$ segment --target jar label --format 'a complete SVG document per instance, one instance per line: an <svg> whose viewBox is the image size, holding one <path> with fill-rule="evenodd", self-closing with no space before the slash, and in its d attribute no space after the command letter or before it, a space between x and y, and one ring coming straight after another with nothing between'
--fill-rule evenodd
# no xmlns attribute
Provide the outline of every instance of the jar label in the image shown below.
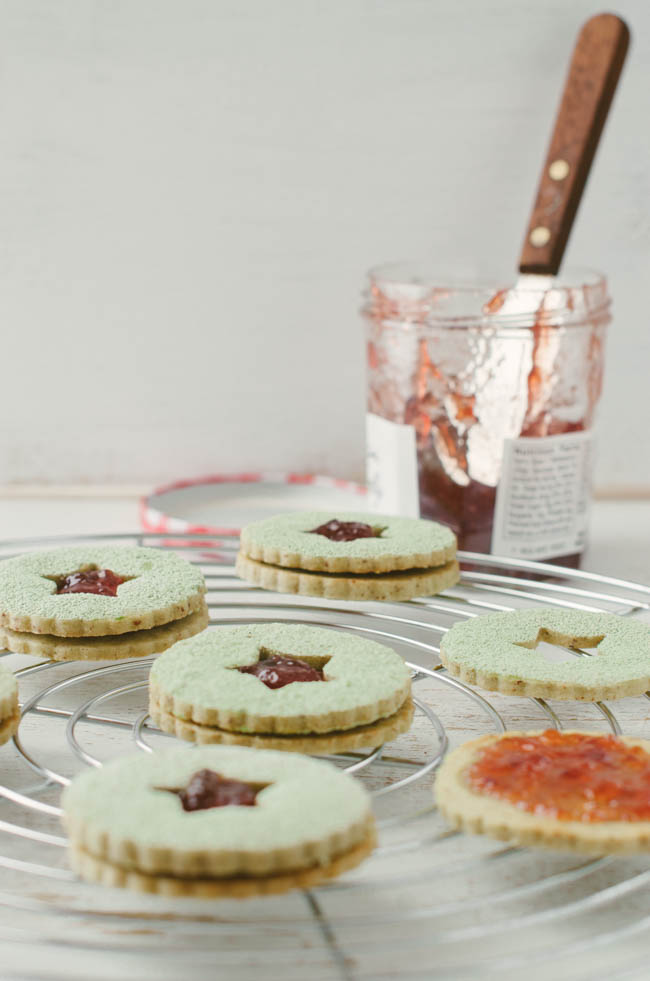
<svg viewBox="0 0 650 981"><path fill-rule="evenodd" d="M420 512L415 429L411 425L395 423L372 413L366 413L366 428L368 503L371 510L410 517L419 517Z"/></svg>
<svg viewBox="0 0 650 981"><path fill-rule="evenodd" d="M497 491L491 546L491 553L524 559L538 560L581 552L586 544L589 514L592 460L592 433L584 431L547 437L505 439L501 477Z"/></svg>

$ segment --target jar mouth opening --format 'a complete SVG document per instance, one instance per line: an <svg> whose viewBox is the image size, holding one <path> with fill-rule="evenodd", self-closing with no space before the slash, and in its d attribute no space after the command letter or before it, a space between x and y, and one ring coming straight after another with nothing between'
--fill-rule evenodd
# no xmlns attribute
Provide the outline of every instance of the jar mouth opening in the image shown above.
<svg viewBox="0 0 650 981"><path fill-rule="evenodd" d="M366 299L365 312L386 321L421 323L433 326L485 326L529 327L539 324L578 324L587 319L606 318L610 304L605 277L597 271L579 268L569 269L561 275L550 279L551 285L547 286L547 277L532 275L510 283L486 278L476 278L438 270L435 274L423 264L402 262L381 265L369 270L369 287L364 294Z"/></svg>

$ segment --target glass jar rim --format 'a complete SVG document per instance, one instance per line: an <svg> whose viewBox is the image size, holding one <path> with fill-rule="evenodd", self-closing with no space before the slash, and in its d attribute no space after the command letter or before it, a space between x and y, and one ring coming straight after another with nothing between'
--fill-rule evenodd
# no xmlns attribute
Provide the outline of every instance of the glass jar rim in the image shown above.
<svg viewBox="0 0 650 981"><path fill-rule="evenodd" d="M404 325L409 323L445 327L530 327L536 324L562 325L579 324L587 320L608 319L610 302L605 275L591 269L573 268L554 278L550 289L539 285L539 277L531 277L530 283L499 284L492 280L439 271L435 277L420 263L397 262L379 265L368 270L369 285L365 293L364 312L387 322ZM510 301L505 304L506 293Z"/></svg>

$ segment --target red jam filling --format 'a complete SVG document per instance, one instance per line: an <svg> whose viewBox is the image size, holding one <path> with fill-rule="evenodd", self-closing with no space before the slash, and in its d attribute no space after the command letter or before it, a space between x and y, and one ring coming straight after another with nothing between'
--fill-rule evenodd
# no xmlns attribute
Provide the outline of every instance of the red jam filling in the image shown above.
<svg viewBox="0 0 650 981"><path fill-rule="evenodd" d="M209 769L202 769L192 776L186 788L178 792L184 811L194 811L232 805L243 806L252 806L256 804L256 796L260 789L248 783L226 778Z"/></svg>
<svg viewBox="0 0 650 981"><path fill-rule="evenodd" d="M473 790L507 801L523 810L560 819L586 822L650 820L650 755L640 747L629 745L612 736L565 733L549 730L538 735L506 737L491 744L484 750L468 771L468 781Z"/></svg>
<svg viewBox="0 0 650 981"><path fill-rule="evenodd" d="M322 671L315 668L306 661L282 655L270 655L252 665L238 668L239 672L253 674L269 688L278 689L294 682L313 682L325 680Z"/></svg>
<svg viewBox="0 0 650 981"><path fill-rule="evenodd" d="M379 537L381 532L369 525L361 522L343 521L334 519L317 527L308 533L321 535L332 541L351 541L362 538Z"/></svg>
<svg viewBox="0 0 650 981"><path fill-rule="evenodd" d="M118 587L127 580L107 569L75 572L62 577L57 580L57 594L80 593L88 593L111 596L116 596Z"/></svg>

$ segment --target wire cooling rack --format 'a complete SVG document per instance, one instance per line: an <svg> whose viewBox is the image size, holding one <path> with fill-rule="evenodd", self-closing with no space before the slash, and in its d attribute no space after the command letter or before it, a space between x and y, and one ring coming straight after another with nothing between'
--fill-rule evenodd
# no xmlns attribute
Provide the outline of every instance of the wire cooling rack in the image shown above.
<svg viewBox="0 0 650 981"><path fill-rule="evenodd" d="M534 563L461 553L462 583L440 596L403 603L350 604L270 593L250 587L233 575L237 538L148 534L33 540L0 544L0 557L54 545L106 541L172 549L204 570L211 624L277 621L308 623L348 630L389 644L406 658L413 673L416 714L411 732L374 751L329 757L364 782L373 795L380 836L378 851L357 870L321 888L280 897L242 901L169 900L83 884L69 871L59 809L60 791L78 771L131 751L151 752L174 739L160 732L147 715L147 677L152 658L95 664L43 662L5 653L2 661L18 673L23 715L15 743L0 750L0 933L6 970L27 977L173 979L183 977L293 979L420 978L555 978L644 978L647 939L650 935L650 860L594 859L506 847L495 842L450 831L436 813L431 791L435 771L448 748L482 732L578 725L590 729L648 735L649 696L609 704L550 703L481 692L447 675L438 659L439 639L456 620L519 607L550 606L644 616L650 611L650 588L598 575Z"/></svg>

